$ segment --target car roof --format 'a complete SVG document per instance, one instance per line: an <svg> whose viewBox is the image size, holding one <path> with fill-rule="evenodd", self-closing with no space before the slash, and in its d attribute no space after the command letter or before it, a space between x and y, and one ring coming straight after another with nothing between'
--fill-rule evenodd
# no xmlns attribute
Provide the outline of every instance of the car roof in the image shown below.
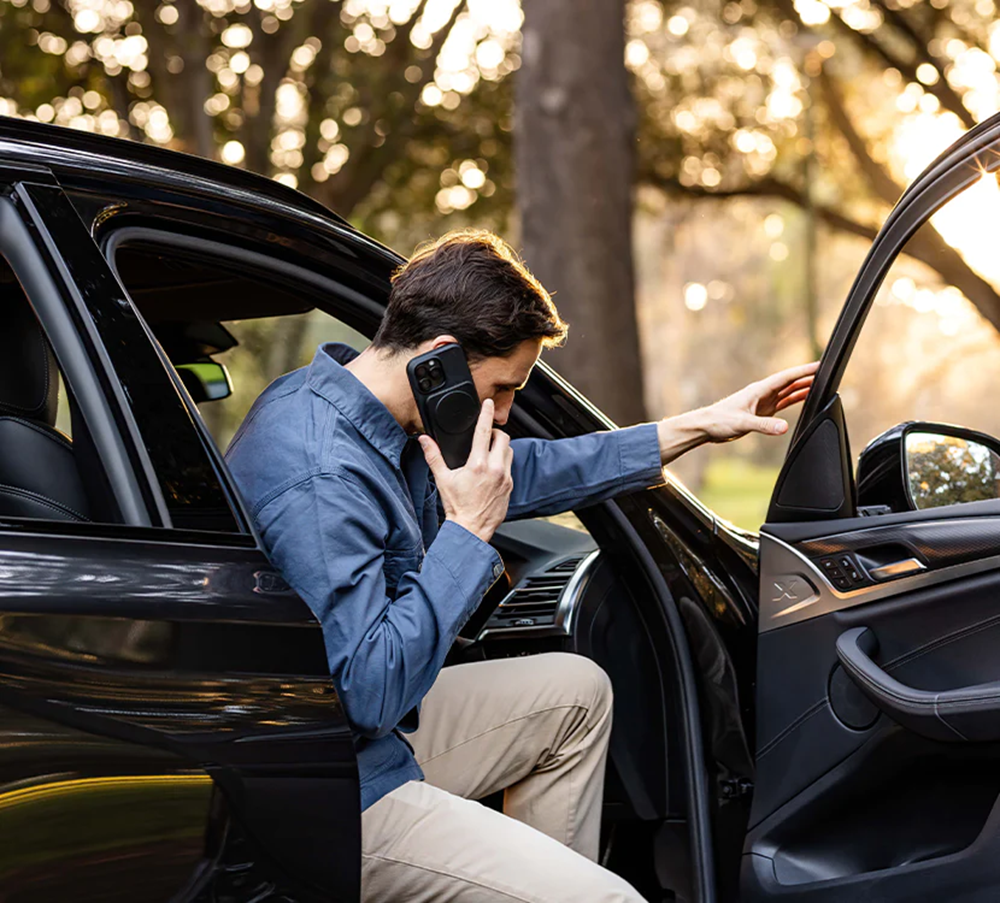
<svg viewBox="0 0 1000 903"><path fill-rule="evenodd" d="M182 182L186 192L209 197L223 197L231 201L278 204L332 220L342 227L350 225L346 220L314 199L272 179L243 169L157 146L14 117L0 116L0 163L13 162L48 167L61 182L97 188L103 184L113 186L123 181L175 188Z"/></svg>

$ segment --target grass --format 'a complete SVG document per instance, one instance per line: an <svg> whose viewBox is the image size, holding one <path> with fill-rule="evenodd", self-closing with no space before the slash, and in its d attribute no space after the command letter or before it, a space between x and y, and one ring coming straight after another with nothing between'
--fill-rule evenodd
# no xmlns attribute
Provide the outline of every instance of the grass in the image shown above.
<svg viewBox="0 0 1000 903"><path fill-rule="evenodd" d="M700 500L720 516L745 529L756 531L764 521L771 495L778 473L778 467L761 466L740 458L720 458L712 461L706 469L702 487L697 494Z"/></svg>

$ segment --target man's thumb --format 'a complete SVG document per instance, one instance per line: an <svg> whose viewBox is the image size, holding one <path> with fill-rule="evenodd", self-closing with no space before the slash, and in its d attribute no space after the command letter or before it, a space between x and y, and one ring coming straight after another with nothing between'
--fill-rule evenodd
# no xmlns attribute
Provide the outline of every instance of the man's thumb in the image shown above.
<svg viewBox="0 0 1000 903"><path fill-rule="evenodd" d="M420 435L418 439L428 465L432 472L436 475L445 467L443 458L436 442L427 435Z"/></svg>
<svg viewBox="0 0 1000 903"><path fill-rule="evenodd" d="M754 429L759 432L770 435L782 435L788 430L788 423L784 420L780 418L757 417L755 424Z"/></svg>

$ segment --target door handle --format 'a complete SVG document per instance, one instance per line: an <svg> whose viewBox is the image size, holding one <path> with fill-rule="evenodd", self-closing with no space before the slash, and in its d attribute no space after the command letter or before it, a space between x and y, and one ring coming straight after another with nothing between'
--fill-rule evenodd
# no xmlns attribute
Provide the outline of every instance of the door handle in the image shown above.
<svg viewBox="0 0 1000 903"><path fill-rule="evenodd" d="M874 580L879 581L920 571L926 570L926 566L922 562L915 558L909 558L879 566L868 568L869 573Z"/></svg>
<svg viewBox="0 0 1000 903"><path fill-rule="evenodd" d="M883 712L893 720L916 733L935 740L954 742L959 741L990 741L1000 739L1000 680L946 691L927 691L914 688L897 681L875 663L861 646L866 644L873 652L878 647L873 634L867 627L856 627L845 632L836 640L836 653L845 671L865 695Z"/></svg>

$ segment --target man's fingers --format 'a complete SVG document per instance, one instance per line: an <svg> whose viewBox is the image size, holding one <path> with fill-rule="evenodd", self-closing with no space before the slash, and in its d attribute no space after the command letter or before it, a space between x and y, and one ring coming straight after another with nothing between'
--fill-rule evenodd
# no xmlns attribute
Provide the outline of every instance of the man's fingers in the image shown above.
<svg viewBox="0 0 1000 903"><path fill-rule="evenodd" d="M427 435L419 435L418 441L424 454L427 463L432 473L437 478L441 473L449 470L444 460L437 443Z"/></svg>
<svg viewBox="0 0 1000 903"><path fill-rule="evenodd" d="M808 389L812 384L814 380L814 376L809 376L797 380L783 387L778 393L778 398L780 399L788 395L803 389Z"/></svg>
<svg viewBox="0 0 1000 903"><path fill-rule="evenodd" d="M775 407L775 413L776 413L802 401L807 397L809 390L805 389L791 394L779 400Z"/></svg>
<svg viewBox="0 0 1000 903"><path fill-rule="evenodd" d="M493 428L492 433L492 443L490 448L489 457L491 461L495 461L498 465L502 465L505 460L505 456L510 444L510 438L508 434L501 430Z"/></svg>
<svg viewBox="0 0 1000 903"><path fill-rule="evenodd" d="M814 362L780 371L760 381L759 385L764 392L771 392L778 391L790 383L807 376L815 374L819 366L819 362Z"/></svg>
<svg viewBox="0 0 1000 903"><path fill-rule="evenodd" d="M483 403L475 429L468 462L479 461L486 461L489 451L494 419L494 404L492 399L486 399Z"/></svg>

